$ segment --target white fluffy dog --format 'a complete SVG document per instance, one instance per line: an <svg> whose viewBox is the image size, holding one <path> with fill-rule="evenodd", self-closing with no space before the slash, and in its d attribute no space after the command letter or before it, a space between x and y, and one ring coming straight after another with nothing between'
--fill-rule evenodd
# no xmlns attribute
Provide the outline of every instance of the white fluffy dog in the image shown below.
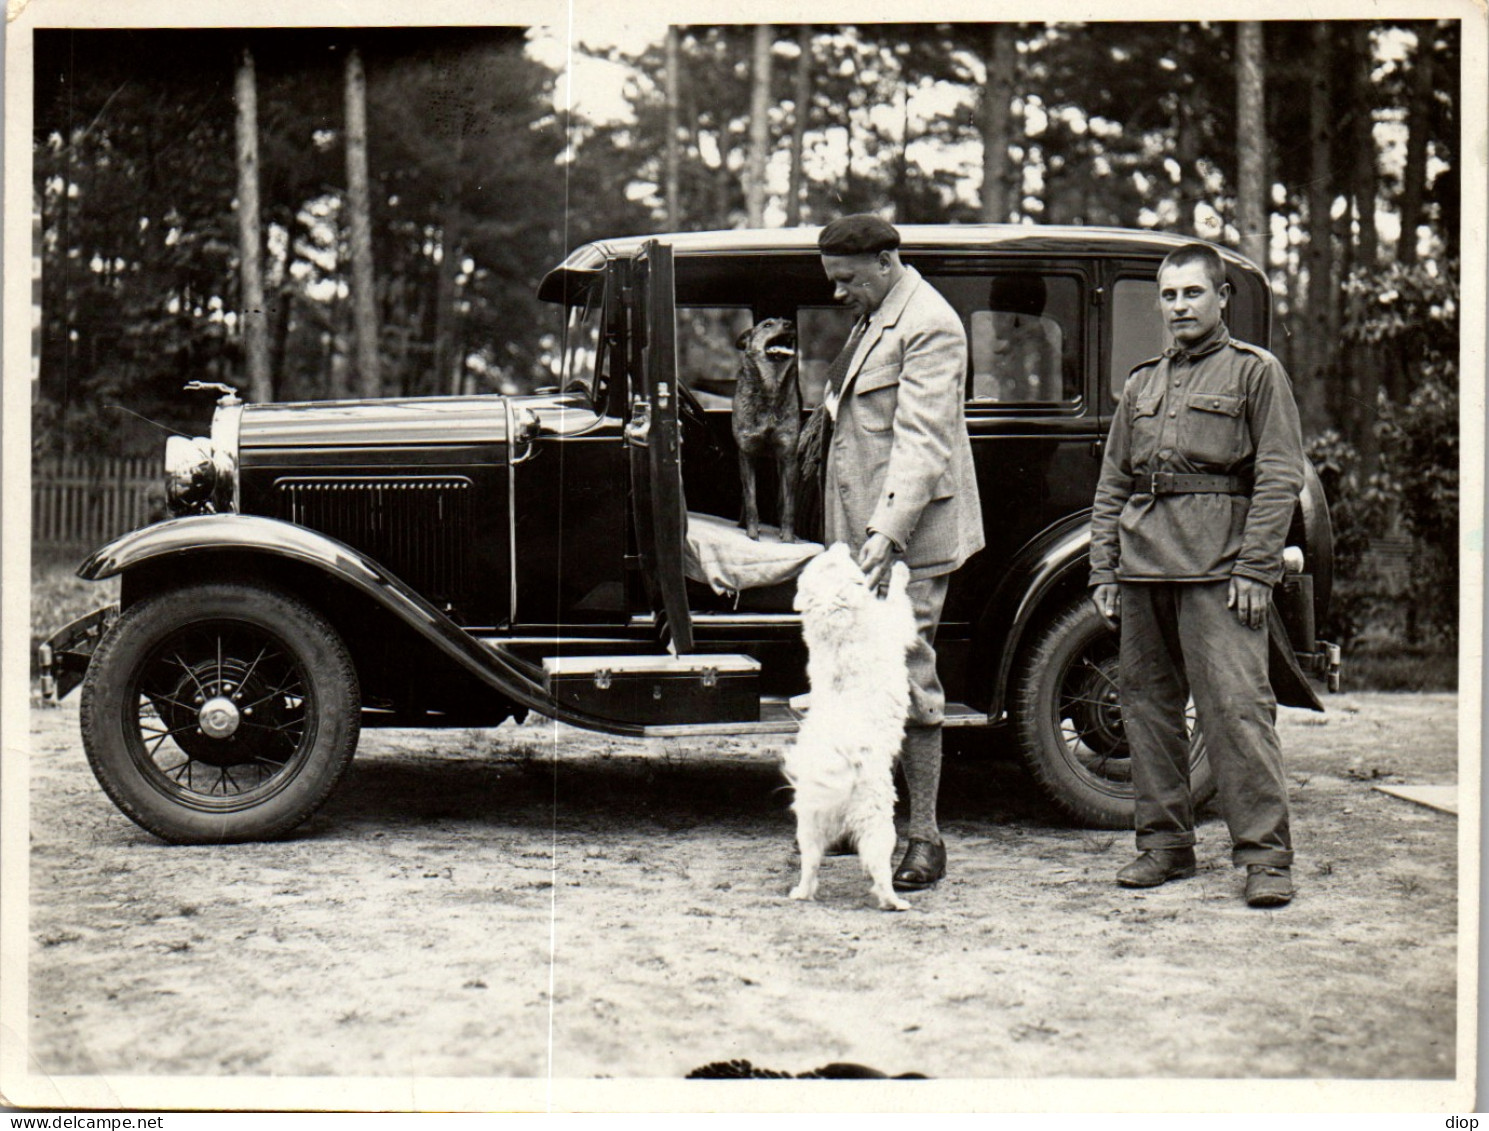
<svg viewBox="0 0 1489 1131"><path fill-rule="evenodd" d="M893 766L901 745L910 698L906 654L918 634L907 590L909 571L903 563L893 565L884 599L871 592L847 545L839 542L807 564L800 577L795 598L809 652L810 707L797 739L783 757L783 770L793 789L801 863L800 881L790 894L792 899L813 900L817 890L819 869L827 846L842 838L854 844L879 906L882 910L908 910L910 905L894 895L891 876L895 843Z"/></svg>

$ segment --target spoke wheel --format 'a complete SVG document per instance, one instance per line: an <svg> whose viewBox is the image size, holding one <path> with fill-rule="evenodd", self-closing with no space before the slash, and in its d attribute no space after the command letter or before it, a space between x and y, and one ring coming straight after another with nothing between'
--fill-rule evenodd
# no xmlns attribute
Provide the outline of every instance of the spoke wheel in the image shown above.
<svg viewBox="0 0 1489 1131"><path fill-rule="evenodd" d="M308 677L298 660L277 639L253 625L231 621L212 621L194 625L170 636L139 669L136 725L128 735L134 761L154 785L181 803L213 811L255 805L291 778L314 744L314 717Z"/></svg>
<svg viewBox="0 0 1489 1131"><path fill-rule="evenodd" d="M327 621L298 600L262 586L225 584L193 587L150 598L128 609L94 655L84 687L83 731L90 764L107 793L128 817L165 839L178 842L249 840L278 836L309 816L328 796L355 750L360 706L355 673L345 647Z"/></svg>
<svg viewBox="0 0 1489 1131"><path fill-rule="evenodd" d="M1062 812L1084 824L1110 828L1132 828L1134 795L1130 753L1122 723L1117 637L1085 599L1080 599L1051 621L1020 655L1014 698L1014 721L1024 762L1047 798ZM1215 785L1203 738L1194 722L1191 703L1188 722L1191 739L1191 787L1196 807L1213 796Z"/></svg>

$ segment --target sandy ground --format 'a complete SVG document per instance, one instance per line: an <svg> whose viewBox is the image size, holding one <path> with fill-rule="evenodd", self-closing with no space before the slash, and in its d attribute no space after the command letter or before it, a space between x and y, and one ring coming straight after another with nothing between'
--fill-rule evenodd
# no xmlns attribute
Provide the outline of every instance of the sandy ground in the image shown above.
<svg viewBox="0 0 1489 1131"><path fill-rule="evenodd" d="M347 779L320 815L285 842L209 849L164 846L118 814L92 779L78 741L76 695L60 709L33 709L29 1040L34 1064L47 1074L670 1077L731 1057L796 1074L835 1060L936 1077L1452 1077L1455 1057L1456 818L1373 791L1377 781L1455 782L1455 696L1355 694L1330 698L1328 715L1283 711L1282 731L1293 783L1300 897L1280 912L1246 909L1219 821L1202 826L1200 876L1147 893L1118 889L1111 879L1130 854L1130 837L1063 827L1044 811L1017 766L964 753L949 762L941 796L951 875L904 915L874 911L852 858L829 861L819 903L804 906L784 898L794 878L793 827L769 742L625 742L539 724L466 732L368 731Z"/></svg>

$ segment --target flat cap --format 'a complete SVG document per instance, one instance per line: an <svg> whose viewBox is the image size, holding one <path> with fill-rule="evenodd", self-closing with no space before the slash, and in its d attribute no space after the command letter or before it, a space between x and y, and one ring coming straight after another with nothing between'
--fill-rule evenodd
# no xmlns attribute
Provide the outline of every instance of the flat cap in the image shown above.
<svg viewBox="0 0 1489 1131"><path fill-rule="evenodd" d="M839 256L870 254L898 248L901 242L899 233L893 226L876 214L862 213L840 217L824 227L818 238L818 247L821 254Z"/></svg>

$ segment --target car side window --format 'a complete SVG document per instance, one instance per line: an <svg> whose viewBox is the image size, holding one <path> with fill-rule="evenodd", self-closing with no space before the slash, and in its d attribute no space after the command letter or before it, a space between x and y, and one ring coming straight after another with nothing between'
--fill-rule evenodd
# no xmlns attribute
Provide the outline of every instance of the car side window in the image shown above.
<svg viewBox="0 0 1489 1131"><path fill-rule="evenodd" d="M969 346L968 401L982 404L1074 406L1082 400L1083 312L1083 286L1080 277L1049 272L1009 270L990 275L930 276L930 281L962 315Z"/></svg>
<svg viewBox="0 0 1489 1131"><path fill-rule="evenodd" d="M1167 344L1158 307L1156 280L1149 278L1118 278L1113 286L1111 307L1112 325L1112 342L1110 376L1111 397L1114 402L1119 398L1131 370L1140 363L1159 355Z"/></svg>
<svg viewBox="0 0 1489 1131"><path fill-rule="evenodd" d="M705 408L726 408L733 394L739 357L735 344L738 336L755 322L749 306L679 306L676 315L679 380L696 394Z"/></svg>
<svg viewBox="0 0 1489 1131"><path fill-rule="evenodd" d="M822 402L828 370L846 342L854 321L853 312L842 306L817 307L803 306L797 309L799 383L804 407L813 409Z"/></svg>

